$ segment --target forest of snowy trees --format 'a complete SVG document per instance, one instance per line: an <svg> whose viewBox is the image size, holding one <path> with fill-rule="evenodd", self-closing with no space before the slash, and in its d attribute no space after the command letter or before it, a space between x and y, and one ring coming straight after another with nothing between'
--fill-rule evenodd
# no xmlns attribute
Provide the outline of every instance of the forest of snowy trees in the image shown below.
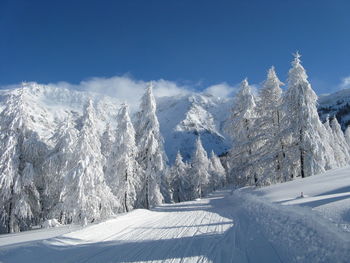
<svg viewBox="0 0 350 263"><path fill-rule="evenodd" d="M241 84L240 92L236 95L231 115L227 122L226 129L233 142L233 146L227 157L228 175L228 180L238 186L251 185L262 186L291 180L297 177L305 177L324 172L326 170L350 164L350 145L346 138L350 132L348 127L344 135L337 120L334 116L330 116L331 120L327 120L324 124L320 121L317 111L317 96L311 87L305 70L301 64L300 56L297 52L292 63L292 67L289 71L287 83L287 90L283 93L281 88L283 84L278 78L273 67L268 72L267 78L263 85L258 96L254 95L246 79Z"/></svg>
<svg viewBox="0 0 350 263"><path fill-rule="evenodd" d="M343 133L336 118L330 116L324 124L320 121L317 111L317 96L312 89L300 60L300 55L296 54L289 73L286 92L281 91L283 83L279 80L273 67L268 71L267 78L258 94L255 94L246 79L242 81L240 90L235 96L230 117L226 122L225 129L232 142L231 150L219 158L213 151L209 155L203 147L199 134L195 143L195 149L189 162L184 162L180 150L173 165L169 165L163 146L163 139L156 113L156 104L151 85L146 89L134 122L130 119L128 106L124 104L120 106L116 116L116 127L107 124L102 135L98 131L98 118L92 99L85 104L83 114L78 121L67 118L57 128L51 139L53 148L40 141L38 134L30 129L28 113L25 109L27 105L22 93L12 94L7 98L6 105L0 115L0 232L17 232L42 223L46 220L56 218L61 224L96 222L107 218L117 213L126 212L136 208L151 208L164 202L181 202L199 198L229 183L235 186L262 186L292 180L297 177L305 177L320 173L333 168L344 166L350 163L350 127Z"/></svg>

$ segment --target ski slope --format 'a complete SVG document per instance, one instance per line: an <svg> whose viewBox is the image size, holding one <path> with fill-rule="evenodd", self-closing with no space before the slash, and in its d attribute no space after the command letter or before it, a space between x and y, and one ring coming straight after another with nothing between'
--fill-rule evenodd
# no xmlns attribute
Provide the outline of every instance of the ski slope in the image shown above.
<svg viewBox="0 0 350 263"><path fill-rule="evenodd" d="M245 188L234 191L230 190L218 191L203 199L184 203L163 205L151 211L140 209L127 214L123 214L104 222L83 227L79 226L67 226L50 229L35 230L17 234L0 236L0 262L348 262L350 255L350 232L342 226L349 225L350 201L348 193L350 188L350 167L331 171L326 174L259 189ZM302 190L305 198L298 198ZM330 220L329 213L335 217Z"/></svg>

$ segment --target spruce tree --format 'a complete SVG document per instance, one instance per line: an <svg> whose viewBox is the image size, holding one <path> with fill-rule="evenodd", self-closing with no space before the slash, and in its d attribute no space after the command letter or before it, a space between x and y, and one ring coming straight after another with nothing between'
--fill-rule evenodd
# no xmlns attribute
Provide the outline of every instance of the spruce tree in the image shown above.
<svg viewBox="0 0 350 263"><path fill-rule="evenodd" d="M196 141L196 145L195 150L193 154L191 165L191 171L190 171L192 190L192 199L197 198L202 198L207 192L208 194L210 180L209 167L209 161L207 155L207 153L203 147L202 143L200 138L198 137Z"/></svg>
<svg viewBox="0 0 350 263"><path fill-rule="evenodd" d="M346 142L347 142L350 148L350 125L346 128L345 132L344 137L345 135Z"/></svg>
<svg viewBox="0 0 350 263"><path fill-rule="evenodd" d="M281 131L281 125L282 113L281 109L282 93L281 85L284 85L277 77L274 67L271 67L268 72L267 77L260 92L260 99L257 105L257 118L255 126L257 130L255 139L258 143L255 155L257 160L254 166L254 171L257 175L258 179L257 185L264 185L283 181L282 174L282 168L285 154L284 151L284 143L280 135Z"/></svg>
<svg viewBox="0 0 350 263"><path fill-rule="evenodd" d="M334 149L335 158L337 162L338 167L340 167L345 166L350 164L350 148L346 141L344 134L341 129L341 127L336 118L337 117L333 117L330 122L331 130L332 128L332 132L334 139L333 144L335 151Z"/></svg>
<svg viewBox="0 0 350 263"><path fill-rule="evenodd" d="M240 90L234 99L232 111L226 125L226 131L231 138L233 146L229 153L229 162L228 166L231 168L229 176L230 181L238 185L253 185L257 180L253 171L253 166L251 165L253 161L253 155L256 149L256 143L255 139L256 135L256 130L254 126L256 117L256 110L255 112L256 104L255 99L250 86L249 85L247 79L244 79L241 84Z"/></svg>
<svg viewBox="0 0 350 263"><path fill-rule="evenodd" d="M113 132L111 128L110 123L107 123L106 126L105 130L102 135L101 140L101 151L104 157L108 157L111 151L111 147L113 143L115 138Z"/></svg>
<svg viewBox="0 0 350 263"><path fill-rule="evenodd" d="M111 153L111 149L115 138L112 130L110 126L110 123L107 123L104 131L101 138L101 151L104 161L103 170L105 174L107 168L106 165L107 165L106 163L108 158Z"/></svg>
<svg viewBox="0 0 350 263"><path fill-rule="evenodd" d="M87 221L92 222L109 217L117 209L118 205L117 201L111 192L110 188L106 184L103 172L103 157L101 151L100 138L96 126L96 120L95 111L91 100L89 100L85 107L82 122L82 126L77 139L76 148L73 157L75 165L68 171L66 176L63 190L61 195L62 205L62 221L65 223L76 222L83 223Z"/></svg>
<svg viewBox="0 0 350 263"><path fill-rule="evenodd" d="M325 151L329 154L326 157L326 164L325 168L326 170L334 168L339 167L338 162L335 157L336 154L335 154L338 150L338 144L335 142L335 138L332 129L330 125L329 117L327 116L326 120L323 124L324 127L326 131L327 137L325 144L326 147L328 147L330 148Z"/></svg>
<svg viewBox="0 0 350 263"><path fill-rule="evenodd" d="M74 126L74 122L68 118L59 124L54 134L50 139L55 146L46 157L45 161L43 163L42 167L44 177L43 178L44 183L43 204L44 215L48 218L58 218L61 222L62 216L61 201L61 197L67 172L74 167L75 161L75 152L78 133Z"/></svg>
<svg viewBox="0 0 350 263"><path fill-rule="evenodd" d="M317 111L317 96L311 87L305 70L301 64L300 56L297 52L292 63L292 67L289 71L288 84L288 89L283 99L284 117L283 121L284 129L284 140L287 145L286 154L287 161L283 168L285 173L286 178L305 177L324 172L327 162L326 157L329 153L329 147L326 145L328 137L324 127L320 121Z"/></svg>
<svg viewBox="0 0 350 263"><path fill-rule="evenodd" d="M174 202L181 202L185 201L190 200L191 192L190 194L191 188L189 172L189 168L187 164L183 162L183 159L181 154L178 150L176 157L175 162L171 168L170 172L171 176L171 189Z"/></svg>
<svg viewBox="0 0 350 263"><path fill-rule="evenodd" d="M122 211L126 212L131 210L139 204L136 203L138 196L142 195L141 190L143 176L143 172L140 166L136 160L137 154L137 149L135 141L135 131L129 116L127 104L123 104L120 109L117 118L117 128L115 134L115 140L111 148L110 154L107 160L107 164L106 179L113 193L121 203Z"/></svg>
<svg viewBox="0 0 350 263"><path fill-rule="evenodd" d="M143 190L144 196L140 196L140 200L144 207L148 209L163 202L163 197L160 188L161 182L164 178L163 177L165 170L167 157L166 157L163 148L163 139L160 133L158 120L156 114L156 102L153 93L153 88L152 84L147 88L145 93L141 99L140 111L137 113L136 134L136 143L139 149L137 160L141 166L145 173L143 181L144 183Z"/></svg>
<svg viewBox="0 0 350 263"><path fill-rule="evenodd" d="M2 220L4 229L10 233L28 229L31 225L39 222L41 209L40 196L36 185L35 184L37 174L35 167L41 150L37 148L42 145L33 146L34 140L38 140L36 134L28 129L28 115L26 109L24 97L24 87L15 94L10 95L6 100L6 108L0 113L1 132L0 173L0 216Z"/></svg>
<svg viewBox="0 0 350 263"><path fill-rule="evenodd" d="M224 186L226 182L226 172L221 162L219 157L212 151L211 154L209 166L210 178L210 183L212 190L215 190L219 188Z"/></svg>

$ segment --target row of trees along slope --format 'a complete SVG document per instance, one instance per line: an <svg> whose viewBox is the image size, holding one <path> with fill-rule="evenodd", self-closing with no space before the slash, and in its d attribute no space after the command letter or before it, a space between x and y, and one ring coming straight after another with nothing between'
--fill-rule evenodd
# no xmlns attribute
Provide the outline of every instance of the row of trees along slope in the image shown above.
<svg viewBox="0 0 350 263"><path fill-rule="evenodd" d="M130 118L127 104L121 105L117 117L115 130L108 124L102 136L98 133L98 120L92 100L88 100L84 108L83 114L77 121L68 118L61 123L52 137L52 148L41 141L37 133L31 129L30 118L26 110L30 106L25 98L26 94L25 88L16 90L9 95L6 101L6 107L0 114L1 134L0 177L0 200L1 232L15 232L28 229L46 220L54 218L63 224L92 222L102 220L120 212L127 212L135 208L151 208L163 202L184 201L199 197L224 183L226 173L214 152L210 160L198 137L193 163L183 163L180 152L174 167L167 167L167 158L163 149L163 140L159 130L159 124L156 114L156 104L152 91L152 86L149 86L141 100L140 110L137 114L135 128Z"/></svg>
<svg viewBox="0 0 350 263"><path fill-rule="evenodd" d="M246 79L242 81L240 90L234 99L234 103L231 115L227 122L226 129L233 142L233 147L226 158L229 172L229 181L239 185L266 185L291 180L297 177L305 177L324 172L326 170L350 164L350 146L346 139L350 132L348 127L345 137L337 120L334 116L331 121L327 120L324 124L320 121L317 111L317 97L310 84L305 70L301 64L300 56L297 52L292 63L292 67L289 71L287 83L287 91L283 93L281 87L282 83L278 78L273 67L268 72L267 78L258 96L254 95Z"/></svg>

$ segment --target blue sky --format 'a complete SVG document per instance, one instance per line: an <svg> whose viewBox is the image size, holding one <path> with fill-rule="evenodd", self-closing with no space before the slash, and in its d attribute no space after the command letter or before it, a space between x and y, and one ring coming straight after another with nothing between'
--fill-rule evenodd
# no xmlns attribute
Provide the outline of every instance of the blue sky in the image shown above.
<svg viewBox="0 0 350 263"><path fill-rule="evenodd" d="M251 83L260 83L264 79L268 68L274 64L281 81L286 79L293 51L299 50L302 55L302 60L315 89L318 94L334 91L350 85L350 56L350 2L338 0L328 1L289 0L261 1L198 1L194 0L124 1L80 1L0 0L0 86L26 81L36 81L40 83L55 83L61 81L77 84L92 77L110 78L114 76L127 76L132 79L145 81L163 79L200 89L216 84L225 82L233 86L247 76Z"/></svg>

